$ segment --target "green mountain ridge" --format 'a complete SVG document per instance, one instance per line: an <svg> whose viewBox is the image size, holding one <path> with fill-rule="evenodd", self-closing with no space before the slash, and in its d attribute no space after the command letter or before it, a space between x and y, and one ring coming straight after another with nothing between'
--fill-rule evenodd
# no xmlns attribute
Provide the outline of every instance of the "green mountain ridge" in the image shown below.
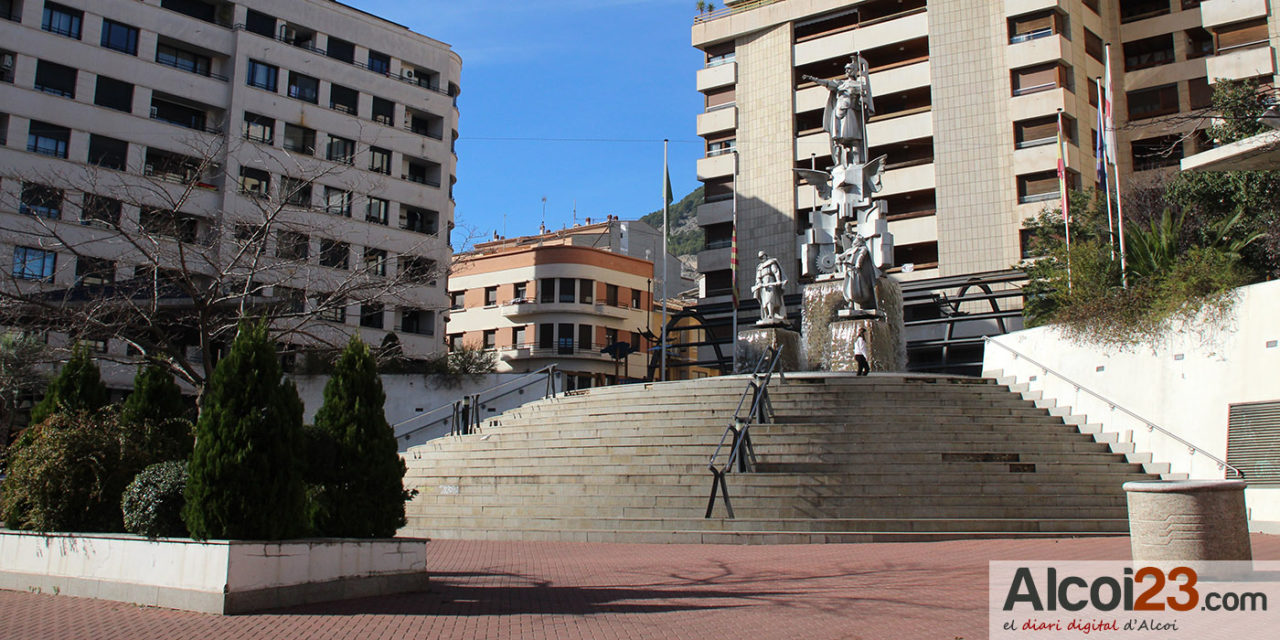
<svg viewBox="0 0 1280 640"><path fill-rule="evenodd" d="M696 216L697 207L704 203L704 187L700 186L667 208L670 225L670 231L668 235L668 249L671 254L679 257L694 256L703 248L703 230L697 225ZM663 213L660 209L643 216L640 220L658 229L662 229Z"/></svg>

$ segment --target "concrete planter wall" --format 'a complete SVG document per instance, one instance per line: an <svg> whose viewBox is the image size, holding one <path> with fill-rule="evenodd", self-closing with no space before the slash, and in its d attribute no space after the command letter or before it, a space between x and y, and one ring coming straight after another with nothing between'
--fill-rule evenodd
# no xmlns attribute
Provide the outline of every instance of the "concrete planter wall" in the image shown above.
<svg viewBox="0 0 1280 640"><path fill-rule="evenodd" d="M426 539L402 538L372 540L320 539L267 542L214 540L202 542L185 539L150 539L124 534L38 533L0 529L0 588L87 597L211 613L240 613L293 605L420 590L427 586Z"/></svg>

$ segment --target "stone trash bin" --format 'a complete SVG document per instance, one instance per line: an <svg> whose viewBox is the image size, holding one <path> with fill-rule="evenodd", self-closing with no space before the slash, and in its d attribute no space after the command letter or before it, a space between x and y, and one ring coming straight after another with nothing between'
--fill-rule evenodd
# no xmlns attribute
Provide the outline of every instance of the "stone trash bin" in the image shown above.
<svg viewBox="0 0 1280 640"><path fill-rule="evenodd" d="M1126 482L1123 487L1127 494L1132 560L1138 562L1252 561L1244 494L1246 482L1239 480L1183 480L1176 481Z"/></svg>

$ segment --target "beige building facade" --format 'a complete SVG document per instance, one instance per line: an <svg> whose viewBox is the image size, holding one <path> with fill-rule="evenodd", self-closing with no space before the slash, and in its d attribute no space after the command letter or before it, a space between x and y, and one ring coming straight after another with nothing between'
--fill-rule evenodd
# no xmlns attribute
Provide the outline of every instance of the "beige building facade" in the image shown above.
<svg viewBox="0 0 1280 640"><path fill-rule="evenodd" d="M283 202L277 216L295 229L253 240L266 242L268 259L290 259L295 266L287 285L260 290L260 296L305 295L309 305L332 283L359 273L390 278L410 268L443 273L451 255L448 232L453 226L460 57L446 44L340 3L324 0L2 0L0 14L0 259L12 260L10 286L71 287L84 282L117 282L177 266L149 256L121 238L157 220L141 191L181 204L181 210L164 212L173 224L150 229L166 245L190 247L189 255L227 255L248 240L235 235L263 221L264 202ZM315 331L335 335L359 333L373 345L394 331L408 356L426 356L443 350L443 311L449 306L444 275L399 289L393 301L377 298L341 300ZM100 346L111 355L124 356L127 347L113 340ZM55 243L40 230L58 229Z"/></svg>
<svg viewBox="0 0 1280 640"><path fill-rule="evenodd" d="M1094 79L1103 76L1106 44L1110 46L1121 184L1173 170L1180 158L1209 146L1202 133L1214 81L1223 77L1272 83L1276 70L1274 36L1278 24L1266 0L862 0L758 0L727 3L728 7L698 16L692 30L692 44L706 54L706 66L695 75L706 106L695 124L708 149L696 168L708 199L697 213L709 246L697 256L704 301L723 302L730 292L729 246L736 188L740 269L750 274L759 249L784 260L789 273L800 273L796 239L806 226L811 208L822 204L813 188L797 182L792 168L830 168L828 137L820 125L828 90L801 77L838 78L853 52L868 60L875 107L867 122L871 156L888 155L882 191L896 248L891 271L900 281L955 276L1007 269L1022 259L1021 223L1058 202L1056 124L1059 111L1065 116L1069 189L1095 186L1094 139L1099 98ZM750 283L739 277L739 292L745 293Z"/></svg>

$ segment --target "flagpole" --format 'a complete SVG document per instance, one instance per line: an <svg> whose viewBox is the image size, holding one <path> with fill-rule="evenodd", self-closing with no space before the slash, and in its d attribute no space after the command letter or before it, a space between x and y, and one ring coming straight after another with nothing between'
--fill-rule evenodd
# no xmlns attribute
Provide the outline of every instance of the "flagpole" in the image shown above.
<svg viewBox="0 0 1280 640"><path fill-rule="evenodd" d="M1111 194L1111 179L1109 175L1109 168L1106 156L1106 145L1104 109L1102 99L1104 94L1101 76L1094 79L1099 101L1097 107L1097 128L1095 146L1096 163L1099 171L1106 201L1108 225L1108 242L1111 260L1115 261L1115 238Z"/></svg>
<svg viewBox="0 0 1280 640"><path fill-rule="evenodd" d="M1058 162L1057 169L1061 200L1061 205L1066 237L1068 290L1072 290L1071 261L1071 238L1070 231L1069 198L1066 176L1066 158L1065 137L1063 133L1063 123L1062 119L1063 111L1060 107L1057 113L1057 134Z"/></svg>
<svg viewBox="0 0 1280 640"><path fill-rule="evenodd" d="M1117 222L1121 265L1122 287L1127 289L1127 265L1125 252L1126 248L1125 243L1122 190L1119 180L1120 176L1114 131L1114 106L1112 88L1110 45L1108 42L1104 47L1105 79L1105 94L1102 101L1105 110L1106 130L1106 144L1107 156L1114 170L1116 198Z"/></svg>
<svg viewBox="0 0 1280 640"><path fill-rule="evenodd" d="M661 259L663 263L662 304L662 335L660 381L667 381L667 354L668 334L667 330L668 272L667 264L669 228L668 216L669 202L672 197L669 186L668 139L664 139L663 156L663 239Z"/></svg>
<svg viewBox="0 0 1280 640"><path fill-rule="evenodd" d="M738 332L738 312L739 298L737 277L738 273L737 238L737 198L736 183L738 175L738 153L735 148L733 152L734 165L732 191L731 253L730 258L731 274L732 320L732 373L738 373L738 352L737 348Z"/></svg>

